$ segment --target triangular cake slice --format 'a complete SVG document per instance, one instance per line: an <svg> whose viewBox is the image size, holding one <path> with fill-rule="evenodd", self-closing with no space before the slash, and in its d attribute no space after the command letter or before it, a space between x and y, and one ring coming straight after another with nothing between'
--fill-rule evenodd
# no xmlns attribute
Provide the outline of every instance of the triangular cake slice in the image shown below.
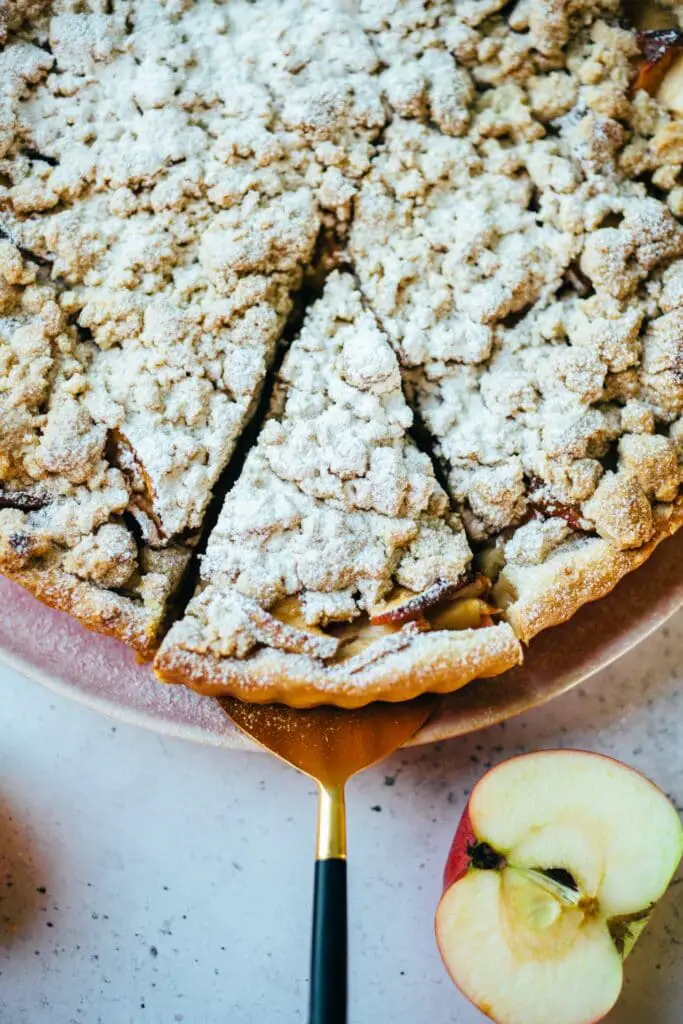
<svg viewBox="0 0 683 1024"><path fill-rule="evenodd" d="M473 574L467 537L434 475L432 464L409 437L412 415L404 399L396 356L372 314L365 310L351 275L333 273L320 299L312 306L278 376L270 414L238 480L226 500L203 557L200 584L181 621L175 623L156 657L155 668L162 680L184 682L209 695L231 694L257 701L283 701L299 707L327 701L351 708L377 699L402 700L428 690L449 692L477 677L496 674L520 661L520 647L508 625L494 622L495 610L488 602L487 579Z"/></svg>

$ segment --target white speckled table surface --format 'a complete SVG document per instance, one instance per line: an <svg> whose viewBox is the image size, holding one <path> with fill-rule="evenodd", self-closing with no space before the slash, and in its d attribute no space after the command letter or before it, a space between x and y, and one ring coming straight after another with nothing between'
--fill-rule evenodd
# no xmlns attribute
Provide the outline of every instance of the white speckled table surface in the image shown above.
<svg viewBox="0 0 683 1024"><path fill-rule="evenodd" d="M272 1024L305 1021L314 821L313 789L306 779L265 756L196 746L112 722L53 695L0 666L0 1024ZM468 791L487 766L521 751L557 745L583 747L619 757L646 773L683 806L683 667L683 612L624 660L564 697L519 719L460 740L399 754L350 785L351 1024L482 1024L484 1018L466 1004L445 975L433 939L433 917L444 859ZM683 1012L683 905L674 885L628 964L624 993L608 1024L681 1024Z"/></svg>

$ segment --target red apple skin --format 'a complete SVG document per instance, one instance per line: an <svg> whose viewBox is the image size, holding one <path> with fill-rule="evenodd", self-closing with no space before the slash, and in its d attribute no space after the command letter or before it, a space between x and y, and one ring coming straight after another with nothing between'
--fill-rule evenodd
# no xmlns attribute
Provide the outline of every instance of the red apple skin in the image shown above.
<svg viewBox="0 0 683 1024"><path fill-rule="evenodd" d="M469 813L469 801L461 817L449 852L444 871L443 880L443 894L468 871L470 864L470 857L467 848L477 842L477 838L473 829Z"/></svg>

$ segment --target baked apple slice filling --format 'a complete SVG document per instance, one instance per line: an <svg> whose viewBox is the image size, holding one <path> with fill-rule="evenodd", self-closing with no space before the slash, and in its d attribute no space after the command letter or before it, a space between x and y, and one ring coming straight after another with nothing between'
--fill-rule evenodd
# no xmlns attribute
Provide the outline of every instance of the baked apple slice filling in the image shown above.
<svg viewBox="0 0 683 1024"><path fill-rule="evenodd" d="M386 600L370 608L370 621L374 624L398 624L422 618L430 611L445 604L453 606L453 599L457 596L459 600L479 597L489 589L489 582L481 573L474 576L468 574L454 584L439 580L421 593L417 594L404 587L395 588Z"/></svg>
<svg viewBox="0 0 683 1024"><path fill-rule="evenodd" d="M323 628L309 625L306 621L303 602L296 596L285 598L267 612L259 609L258 622L265 643L284 650L307 654L332 662L345 662L365 652L380 641L399 633L412 634L438 630L476 629L493 624L498 611L489 597L490 581L481 574L465 577L460 583L450 584L440 581L419 594L402 587L396 587L385 601L379 603L349 622L330 622Z"/></svg>
<svg viewBox="0 0 683 1024"><path fill-rule="evenodd" d="M683 32L674 27L637 32L637 40L640 53L634 86L635 90L643 89L652 95L657 94L677 57L683 53Z"/></svg>
<svg viewBox="0 0 683 1024"><path fill-rule="evenodd" d="M371 647L387 637L400 633L426 633L431 631L476 629L494 625L494 617L499 611L484 599L463 597L447 600L425 607L408 619L380 621L365 615L353 622L335 628L334 633L341 642L335 657L335 661L345 661L364 653ZM417 604L422 595L413 595L413 604Z"/></svg>
<svg viewBox="0 0 683 1024"><path fill-rule="evenodd" d="M255 637L261 644L292 653L309 655L324 660L334 657L339 649L340 643L338 639L316 626L309 625L305 620L301 602L295 595L284 599L267 612L257 602L253 602L249 614Z"/></svg>

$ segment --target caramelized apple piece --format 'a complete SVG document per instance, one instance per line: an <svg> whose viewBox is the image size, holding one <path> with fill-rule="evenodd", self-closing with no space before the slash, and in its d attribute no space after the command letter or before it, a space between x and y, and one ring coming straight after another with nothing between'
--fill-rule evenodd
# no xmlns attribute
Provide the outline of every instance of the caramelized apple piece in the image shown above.
<svg viewBox="0 0 683 1024"><path fill-rule="evenodd" d="M457 599L460 600L467 598L475 598L480 597L487 593L490 589L491 583L489 578L481 572L477 572L471 582L467 583L457 591Z"/></svg>
<svg viewBox="0 0 683 1024"><path fill-rule="evenodd" d="M566 504L551 498L536 497L530 496L530 504L532 509L547 518L563 518L574 530L581 530L586 528L582 526L581 512L579 507Z"/></svg>
<svg viewBox="0 0 683 1024"><path fill-rule="evenodd" d="M385 624L394 623L398 624L409 621L423 612L425 596L429 591L420 594L403 587L395 587L388 599L372 607L370 614L370 621L374 624Z"/></svg>
<svg viewBox="0 0 683 1024"><path fill-rule="evenodd" d="M131 497L131 503L133 510L138 510L147 522L147 532L157 533L159 539L165 539L165 535L161 521L154 508L154 504L156 496L151 479L127 437L117 427L110 432L108 454L113 464L117 466L135 489ZM144 531L146 525L141 523Z"/></svg>
<svg viewBox="0 0 683 1024"><path fill-rule="evenodd" d="M667 28L641 32L637 32L637 39L642 57L638 64L634 90L642 89L655 96L667 72L677 54L683 50L683 33L674 28Z"/></svg>
<svg viewBox="0 0 683 1024"><path fill-rule="evenodd" d="M305 621L301 600L298 594L279 600L270 610L271 614L287 625L312 633L321 635L325 635L319 627L310 625Z"/></svg>
<svg viewBox="0 0 683 1024"><path fill-rule="evenodd" d="M656 95L657 100L666 108L679 117L683 117L683 52L674 61L666 73ZM671 128L677 127L676 122L672 122Z"/></svg>
<svg viewBox="0 0 683 1024"><path fill-rule="evenodd" d="M370 611L370 620L373 624L402 623L413 621L423 616L428 609L453 596L457 593L463 592L471 586L482 587L479 578L469 574L456 583L449 583L445 581L438 581L419 594L402 587L395 588L388 600L373 607Z"/></svg>
<svg viewBox="0 0 683 1024"><path fill-rule="evenodd" d="M457 600L429 616L429 621L432 629L441 630L459 630L477 628L481 625L484 617L490 618L491 608L487 603L479 598L465 598Z"/></svg>
<svg viewBox="0 0 683 1024"><path fill-rule="evenodd" d="M381 625L373 624L364 616L361 623L349 623L345 641L344 638L336 655L336 661L345 661L363 652L373 644L400 631L400 626L388 624Z"/></svg>
<svg viewBox="0 0 683 1024"><path fill-rule="evenodd" d="M562 518L575 530L586 529L582 524L581 510L579 506L564 503L548 495L542 494L542 489L545 485L542 479L532 476L529 481L529 488L528 501L530 514L524 521L534 518L533 513L537 513L547 518Z"/></svg>
<svg viewBox="0 0 683 1024"><path fill-rule="evenodd" d="M24 512L38 511L49 503L49 498L22 491L7 491L0 488L0 509L12 509Z"/></svg>
<svg viewBox="0 0 683 1024"><path fill-rule="evenodd" d="M308 625L304 619L299 598L295 596L281 600L268 612L255 603L249 608L249 616L255 637L261 642L278 649L325 659L333 657L339 646L339 640L315 626Z"/></svg>

